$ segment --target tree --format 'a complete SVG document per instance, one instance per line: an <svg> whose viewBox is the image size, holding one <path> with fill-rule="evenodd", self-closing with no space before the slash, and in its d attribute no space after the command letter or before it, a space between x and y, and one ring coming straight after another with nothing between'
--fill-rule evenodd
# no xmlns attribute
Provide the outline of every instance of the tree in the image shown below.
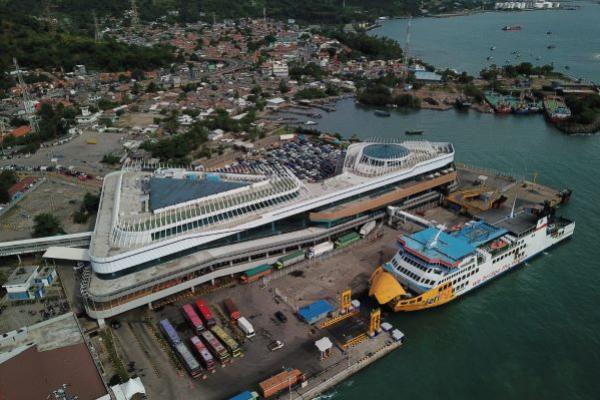
<svg viewBox="0 0 600 400"><path fill-rule="evenodd" d="M64 231L60 222L57 217L52 214L48 213L43 213L37 215L34 219L34 226L33 237L37 237L52 236L64 233Z"/></svg>
<svg viewBox="0 0 600 400"><path fill-rule="evenodd" d="M8 189L13 185L18 182L18 178L14 172L9 170L5 170L0 173L0 203L6 203L10 202L11 198L9 194Z"/></svg>
<svg viewBox="0 0 600 400"><path fill-rule="evenodd" d="M283 94L288 93L290 89L285 80L281 80L279 84L279 91Z"/></svg>

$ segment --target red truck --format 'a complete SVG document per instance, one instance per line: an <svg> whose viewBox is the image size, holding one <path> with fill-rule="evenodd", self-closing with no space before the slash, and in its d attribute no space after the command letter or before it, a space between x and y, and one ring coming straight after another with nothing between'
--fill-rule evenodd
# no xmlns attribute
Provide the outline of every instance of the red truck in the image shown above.
<svg viewBox="0 0 600 400"><path fill-rule="evenodd" d="M224 301L224 305L226 310L230 317L232 321L238 320L241 316L241 314L237 306L234 301L230 298L226 298Z"/></svg>

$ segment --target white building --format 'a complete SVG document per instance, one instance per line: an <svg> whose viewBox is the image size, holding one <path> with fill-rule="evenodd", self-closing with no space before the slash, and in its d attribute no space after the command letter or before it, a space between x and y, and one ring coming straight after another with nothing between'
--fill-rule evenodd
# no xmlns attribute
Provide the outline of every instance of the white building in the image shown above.
<svg viewBox="0 0 600 400"><path fill-rule="evenodd" d="M278 77L287 78L289 75L289 70L288 65L286 61L273 61L272 64L272 72L273 76Z"/></svg>

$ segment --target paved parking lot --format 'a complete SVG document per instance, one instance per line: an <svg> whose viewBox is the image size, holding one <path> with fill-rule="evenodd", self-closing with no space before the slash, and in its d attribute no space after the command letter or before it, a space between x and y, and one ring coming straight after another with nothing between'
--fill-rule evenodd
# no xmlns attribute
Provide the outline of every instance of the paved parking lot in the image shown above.
<svg viewBox="0 0 600 400"><path fill-rule="evenodd" d="M259 382L280 371L284 367L298 368L310 376L341 362L346 362L346 356L340 348L334 348L331 358L321 361L313 342L329 334L299 320L295 315L295 307L300 307L319 299L326 299L336 306L339 295L346 288L352 288L354 293L364 292L368 285L368 277L378 263L391 257L395 250L396 231L384 227L384 237L374 241L366 241L340 254L309 265L299 273L289 274L277 279L246 285L239 284L233 287L216 291L203 297L210 305L221 325L242 342L244 356L208 375L207 380L193 380L183 371L177 369L171 359L170 350L156 335L158 320L168 317L182 338L189 338L192 332L185 323L180 311L183 302L166 306L158 310L137 309L118 317L121 327L113 331L122 347L125 364L135 361L135 368L141 372L151 398L188 398L221 399L244 390L257 390ZM237 327L231 325L224 313L223 300L228 297L234 299L241 312L253 325L258 335L246 340ZM273 340L282 340L285 344L284 348L274 352L268 351L268 344ZM274 316L275 311L283 311L287 317L287 322L281 324ZM194 301L193 296L185 301Z"/></svg>

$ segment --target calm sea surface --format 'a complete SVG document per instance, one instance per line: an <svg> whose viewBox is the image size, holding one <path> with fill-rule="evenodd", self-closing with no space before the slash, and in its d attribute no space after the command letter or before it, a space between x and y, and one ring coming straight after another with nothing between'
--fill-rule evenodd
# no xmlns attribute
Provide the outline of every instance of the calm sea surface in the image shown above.
<svg viewBox="0 0 600 400"><path fill-rule="evenodd" d="M600 228L600 136L566 136L545 123L541 116L518 117L456 112L422 111L404 113L393 111L390 119L373 116L373 110L357 107L351 99L338 103L337 112L324 115L317 126L323 130L341 133L345 136L403 138L406 129L425 129L423 139L449 141L455 144L457 161L500 170L531 178L534 172L538 172L538 181L559 188L570 187L574 192L571 203L561 208L560 213L577 221L574 238L468 295L441 308L414 314L393 314L391 321L407 334L408 340L404 348L388 356L339 386L330 393L336 399L600 399L600 246L598 232ZM520 23L529 31L536 16L542 21L555 14L545 12L498 15L485 15L455 19L433 19L416 22L417 30L427 31L431 42L415 38L416 52L420 44L429 51L437 46L445 48L453 60L469 59L469 46L456 44L458 33L447 26L463 27L468 37L475 32L496 32L503 23ZM436 31L440 35L446 32L451 41L434 41ZM481 30L482 19L492 19L489 30ZM489 43L489 39L478 37L484 50ZM576 24L567 29L588 28L583 24ZM551 26L557 33L563 28ZM562 11L561 16L573 15ZM429 61L440 62L432 57Z"/></svg>
<svg viewBox="0 0 600 400"><path fill-rule="evenodd" d="M447 67L476 74L484 67L490 64L503 65L507 63L515 64L524 61L540 64L554 63L555 69L575 77L580 77L600 82L600 2L573 2L581 8L577 10L549 10L529 12L491 12L451 18L417 18L412 21L410 55L418 57L439 67ZM399 41L405 47L407 20L393 20L385 23L382 27L372 31L373 34L388 36ZM507 25L518 25L522 27L521 31L502 32L501 28ZM556 46L550 50L547 46ZM497 47L492 51L491 46Z"/></svg>

